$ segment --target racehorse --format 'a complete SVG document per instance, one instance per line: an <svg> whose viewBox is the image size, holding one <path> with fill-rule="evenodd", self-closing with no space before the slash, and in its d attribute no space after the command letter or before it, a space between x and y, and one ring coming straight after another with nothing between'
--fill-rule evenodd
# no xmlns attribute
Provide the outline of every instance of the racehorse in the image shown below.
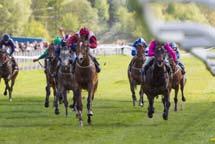
<svg viewBox="0 0 215 144"><path fill-rule="evenodd" d="M55 114L59 114L58 103L58 99L59 101L60 95L63 99L63 102L65 107L66 113L66 117L68 114L68 104L67 95L67 91L72 90L73 92L73 107L75 104L75 89L74 74L72 72L72 64L70 62L71 55L71 51L66 47L64 47L61 49L60 56L60 62L61 60L59 67L57 79L58 83L57 84L57 96L55 100Z"/></svg>
<svg viewBox="0 0 215 144"><path fill-rule="evenodd" d="M145 79L143 83L145 85L141 88L143 88L143 91L147 96L149 102L148 113L148 117L151 118L153 117L154 109L154 98L158 96L159 95L163 95L162 100L164 108L163 115L163 119L166 120L168 119L168 116L170 104L170 100L171 85L171 81L172 79L170 75L167 70L167 68L165 62L165 58L166 52L163 47L159 47L155 49L155 57L153 61L153 63L150 67L146 72Z"/></svg>
<svg viewBox="0 0 215 144"><path fill-rule="evenodd" d="M9 95L9 101L12 101L12 97L13 87L15 83L16 78L19 72L17 68L16 71L13 67L13 63L12 60L7 53L5 49L0 49L0 82L2 77L3 78L5 83L5 87L4 94L6 96L8 91ZM8 83L11 81L11 84Z"/></svg>
<svg viewBox="0 0 215 144"><path fill-rule="evenodd" d="M175 91L174 103L175 103L174 111L177 111L177 109L178 97L177 99L179 87L180 85L180 88L182 96L182 101L185 102L186 100L185 96L184 95L184 88L186 81L185 75L183 75L180 67L178 66L177 65L171 58L169 61L173 72L173 76L172 87Z"/></svg>
<svg viewBox="0 0 215 144"><path fill-rule="evenodd" d="M77 93L76 97L77 105L77 111L78 111L77 115L81 126L83 125L82 114L83 107L82 102L82 98L81 93L82 89L83 89L87 90L88 94L87 103L87 108L88 124L91 124L91 116L93 116L92 106L92 102L94 98L94 95L96 91L98 83L98 76L96 70L96 68L93 62L89 53L89 49L86 42L78 42L78 45L76 53L77 55L77 59L74 72L75 78L75 80L77 84Z"/></svg>
<svg viewBox="0 0 215 144"><path fill-rule="evenodd" d="M137 55L133 57L128 67L128 72L127 70L128 76L130 87L130 88L132 95L133 105L134 107L137 99L135 94L135 90L137 86L137 85L141 85L142 78L141 74L141 70L144 63L146 59L145 56L144 52L144 48L142 47L138 47L137 50ZM144 101L143 96L144 94L141 87L140 86L139 96L140 94L139 106L143 107Z"/></svg>
<svg viewBox="0 0 215 144"><path fill-rule="evenodd" d="M58 58L56 56L55 51L54 44L51 43L48 48L48 56L45 60L45 67L46 83L46 93L45 102L44 106L47 107L49 107L49 97L51 93L50 89L52 88L53 90L53 94L55 99L56 97L56 90L57 92L56 86L57 82L56 80L57 72Z"/></svg>

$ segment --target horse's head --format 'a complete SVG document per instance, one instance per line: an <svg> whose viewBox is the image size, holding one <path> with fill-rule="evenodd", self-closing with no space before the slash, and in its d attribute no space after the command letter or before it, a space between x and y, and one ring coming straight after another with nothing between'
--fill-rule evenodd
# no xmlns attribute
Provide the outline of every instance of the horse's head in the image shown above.
<svg viewBox="0 0 215 144"><path fill-rule="evenodd" d="M157 47L155 50L155 61L157 66L159 67L163 67L165 63L165 60L166 52L163 46L159 46L161 47Z"/></svg>
<svg viewBox="0 0 215 144"><path fill-rule="evenodd" d="M53 61L56 57L55 50L55 46L52 42L48 47L48 57L50 61Z"/></svg>
<svg viewBox="0 0 215 144"><path fill-rule="evenodd" d="M89 62L89 53L88 42L86 41L82 42L81 41L78 45L77 51L76 51L78 63L82 65L82 64L86 63L87 65Z"/></svg>
<svg viewBox="0 0 215 144"><path fill-rule="evenodd" d="M139 45L136 47L137 53L137 57L141 57L144 56L145 47L141 45Z"/></svg>
<svg viewBox="0 0 215 144"><path fill-rule="evenodd" d="M71 52L67 47L63 47L61 50L60 56L61 62L61 67L63 70L64 71L69 71L70 69L70 64Z"/></svg>

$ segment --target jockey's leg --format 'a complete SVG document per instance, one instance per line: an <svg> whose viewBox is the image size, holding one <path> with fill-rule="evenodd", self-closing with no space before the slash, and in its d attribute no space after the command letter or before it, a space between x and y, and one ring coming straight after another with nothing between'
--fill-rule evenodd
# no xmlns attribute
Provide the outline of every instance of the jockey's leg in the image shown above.
<svg viewBox="0 0 215 144"><path fill-rule="evenodd" d="M92 59L94 63L96 68L96 72L99 73L101 70L100 65L95 57L91 54L88 55L92 58Z"/></svg>
<svg viewBox="0 0 215 144"><path fill-rule="evenodd" d="M12 63L13 71L18 71L19 70L18 65L16 62L14 57L11 57Z"/></svg>
<svg viewBox="0 0 215 144"><path fill-rule="evenodd" d="M173 74L172 69L169 62L167 61L166 60L165 64L167 71L170 76L172 76L172 72Z"/></svg>
<svg viewBox="0 0 215 144"><path fill-rule="evenodd" d="M184 64L180 61L178 61L178 64L181 68L183 76L186 72L185 73L185 68Z"/></svg>

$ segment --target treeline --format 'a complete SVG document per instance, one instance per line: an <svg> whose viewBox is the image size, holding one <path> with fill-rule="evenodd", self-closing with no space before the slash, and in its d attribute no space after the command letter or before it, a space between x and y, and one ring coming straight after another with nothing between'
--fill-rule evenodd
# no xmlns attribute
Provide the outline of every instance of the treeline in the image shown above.
<svg viewBox="0 0 215 144"><path fill-rule="evenodd" d="M137 37L141 36L149 40L151 38L146 26L140 16L141 11L137 10L138 7L137 0L22 0L24 1L16 0L0 0L0 17L1 21L0 34L7 33L17 36L23 36L44 37L50 41L57 33L58 27L64 27L67 32L71 33L77 31L80 27L85 26L93 30L96 34L101 42L111 42L118 39L133 40ZM186 5L171 3L169 4L155 4L153 6L159 18L169 20L173 19L184 20L188 19L210 24L215 26L215 12L194 4L184 4Z"/></svg>
<svg viewBox="0 0 215 144"><path fill-rule="evenodd" d="M77 31L80 27L84 26L88 27L94 31L98 36L100 40L106 42L115 40L121 37L123 39L130 39L142 35L144 31L140 25L136 24L135 16L135 12L128 9L127 4L127 0L26 0L22 1L18 0L0 0L0 11L1 25L0 30L1 34L6 33L6 32L17 36L29 36L44 37L50 40L54 36L57 34L57 29L63 26L68 33Z"/></svg>

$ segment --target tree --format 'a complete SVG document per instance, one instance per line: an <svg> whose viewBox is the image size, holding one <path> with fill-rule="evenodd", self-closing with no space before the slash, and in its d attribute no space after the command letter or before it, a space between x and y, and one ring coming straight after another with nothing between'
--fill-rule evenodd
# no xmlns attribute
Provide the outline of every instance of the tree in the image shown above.
<svg viewBox="0 0 215 144"><path fill-rule="evenodd" d="M24 36L37 37L43 37L47 39L48 40L50 40L50 37L48 32L45 28L44 25L43 25L39 22L35 20L34 21L33 19L29 21L25 26L25 27L24 31L22 35Z"/></svg>
<svg viewBox="0 0 215 144"><path fill-rule="evenodd" d="M25 23L27 23L31 13L30 4L31 6L31 0L26 0L21 2L18 0L9 0L11 1L5 0L1 0L0 3L1 6L0 11L1 26L0 29L1 34L4 33L10 33L14 35L18 35L22 33L24 28Z"/></svg>
<svg viewBox="0 0 215 144"><path fill-rule="evenodd" d="M109 5L107 0L95 0L95 7L98 11L98 15L101 22L105 22L109 19L109 15L108 11L109 9Z"/></svg>

